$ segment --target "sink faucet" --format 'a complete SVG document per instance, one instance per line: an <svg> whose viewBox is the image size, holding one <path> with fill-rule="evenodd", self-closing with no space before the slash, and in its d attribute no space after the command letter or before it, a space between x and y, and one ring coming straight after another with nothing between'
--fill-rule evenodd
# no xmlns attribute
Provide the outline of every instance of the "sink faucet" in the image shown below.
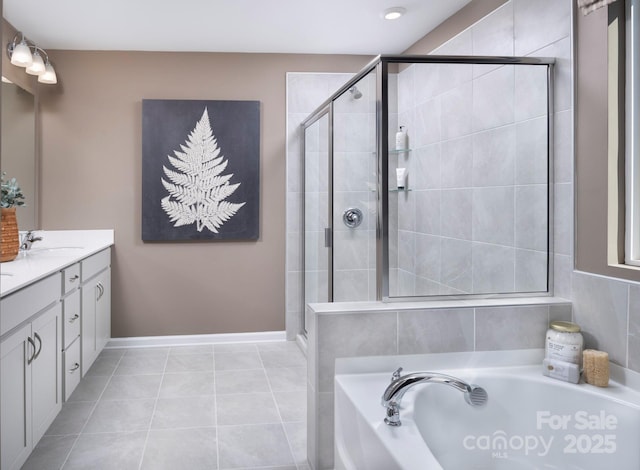
<svg viewBox="0 0 640 470"><path fill-rule="evenodd" d="M35 235L33 231L28 231L24 236L22 239L20 247L21 250L27 251L31 249L33 243L37 242L42 240L42 237L38 236L35 236Z"/></svg>
<svg viewBox="0 0 640 470"><path fill-rule="evenodd" d="M401 426L399 414L401 400L406 392L415 385L426 383L436 383L448 385L464 393L464 397L467 403L473 406L481 406L486 404L488 397L487 392L482 388L476 385L469 384L455 377L443 374L432 372L416 372L400 376L401 368L393 374L391 384L387 387L382 396L381 403L386 409L386 416L384 421L387 425L394 426Z"/></svg>

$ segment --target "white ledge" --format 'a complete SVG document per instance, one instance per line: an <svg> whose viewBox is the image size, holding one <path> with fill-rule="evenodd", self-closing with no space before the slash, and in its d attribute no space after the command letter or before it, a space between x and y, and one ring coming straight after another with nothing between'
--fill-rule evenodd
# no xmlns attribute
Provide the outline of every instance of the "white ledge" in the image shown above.
<svg viewBox="0 0 640 470"><path fill-rule="evenodd" d="M444 300L397 302L382 302L378 301L354 302L314 303L308 304L308 309L312 312L318 314L337 314L367 312L385 312L415 310L440 309L465 308L511 306L544 305L564 305L571 304L570 300L558 297L545 296L540 297L488 298L483 299L478 298L459 300Z"/></svg>

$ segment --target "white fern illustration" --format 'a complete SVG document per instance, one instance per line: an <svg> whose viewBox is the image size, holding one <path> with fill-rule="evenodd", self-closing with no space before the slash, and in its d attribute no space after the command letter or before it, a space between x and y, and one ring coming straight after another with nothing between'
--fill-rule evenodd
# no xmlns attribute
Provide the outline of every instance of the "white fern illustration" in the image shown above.
<svg viewBox="0 0 640 470"><path fill-rule="evenodd" d="M179 145L182 151L174 150L175 157L168 155L169 161L176 171L163 166L163 170L167 180L162 177L162 184L170 194L161 200L161 206L176 227L195 223L199 233L205 227L214 233L240 209L246 203L233 203L225 201L242 183L230 184L229 181L234 174L221 175L229 162L222 156L210 124L207 108L205 107L203 114L193 130L189 134L184 145Z"/></svg>

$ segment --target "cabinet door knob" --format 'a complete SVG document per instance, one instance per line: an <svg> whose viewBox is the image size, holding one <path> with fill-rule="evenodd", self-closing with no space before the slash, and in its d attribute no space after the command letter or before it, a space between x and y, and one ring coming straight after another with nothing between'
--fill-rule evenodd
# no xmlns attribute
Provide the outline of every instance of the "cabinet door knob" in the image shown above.
<svg viewBox="0 0 640 470"><path fill-rule="evenodd" d="M75 274L77 275L72 276L74 277L69 278L69 282L73 282L72 283L79 279L79 275Z"/></svg>
<svg viewBox="0 0 640 470"><path fill-rule="evenodd" d="M76 313L73 317L70 318L68 322L71 323L72 323L78 319L79 318L79 314Z"/></svg>
<svg viewBox="0 0 640 470"><path fill-rule="evenodd" d="M74 372L80 368L80 364L77 362L76 362L73 367L69 369L69 373L73 373Z"/></svg>

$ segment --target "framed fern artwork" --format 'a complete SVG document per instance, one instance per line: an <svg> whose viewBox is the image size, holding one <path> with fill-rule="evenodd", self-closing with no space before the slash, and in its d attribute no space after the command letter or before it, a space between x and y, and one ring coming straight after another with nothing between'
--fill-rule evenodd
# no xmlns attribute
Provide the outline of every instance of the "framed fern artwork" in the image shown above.
<svg viewBox="0 0 640 470"><path fill-rule="evenodd" d="M257 239L259 235L260 103L256 101L158 100L146 100L142 100L142 240L147 241L221 240Z"/></svg>

